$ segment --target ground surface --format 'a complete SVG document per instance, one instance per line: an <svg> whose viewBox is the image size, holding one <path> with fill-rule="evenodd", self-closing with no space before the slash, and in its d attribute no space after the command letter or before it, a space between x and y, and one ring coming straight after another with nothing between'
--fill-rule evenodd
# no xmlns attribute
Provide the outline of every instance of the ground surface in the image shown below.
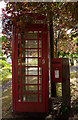
<svg viewBox="0 0 78 120"><path fill-rule="evenodd" d="M36 120L34 119L39 120L46 120L44 119L49 120L61 120L61 117L60 119L58 118L57 117L59 113L59 109L61 104L61 99L57 98L55 99L57 100L53 100L57 102L54 103L53 113L52 111L51 113L46 115L48 117L44 117L41 115L37 115L36 117L36 114L32 116L32 114L20 114L16 115L18 114L13 114L11 110L12 110L12 79L11 79L8 81L3 83L2 88L3 94L2 99L3 105L3 109L2 107L3 111L2 110L3 114L3 120L10 120L14 119L17 120L15 119L24 120L34 120L32 119ZM72 108L69 112L68 115L69 113L69 117L68 119L66 118L65 120L78 120L78 100L76 101L74 101L71 106L72 106ZM71 72L76 71L76 73L75 77L77 76L78 66L72 66L70 69ZM64 114L62 119L63 120L64 120L65 116L64 118L65 115L66 117L66 114ZM72 73L72 78L74 78L73 75Z"/></svg>

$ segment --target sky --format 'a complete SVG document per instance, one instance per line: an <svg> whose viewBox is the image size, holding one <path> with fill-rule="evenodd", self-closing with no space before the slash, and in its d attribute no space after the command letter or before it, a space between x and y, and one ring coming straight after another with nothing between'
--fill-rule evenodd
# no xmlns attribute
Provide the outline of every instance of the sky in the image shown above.
<svg viewBox="0 0 78 120"><path fill-rule="evenodd" d="M2 24L1 20L2 8L4 8L6 5L4 1L0 1L0 38L2 35Z"/></svg>

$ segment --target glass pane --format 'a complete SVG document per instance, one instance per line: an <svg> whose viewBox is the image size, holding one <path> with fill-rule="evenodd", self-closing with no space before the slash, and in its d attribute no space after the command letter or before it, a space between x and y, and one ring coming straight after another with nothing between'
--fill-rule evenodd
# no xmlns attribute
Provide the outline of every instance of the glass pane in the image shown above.
<svg viewBox="0 0 78 120"><path fill-rule="evenodd" d="M18 67L18 75L20 75L20 67Z"/></svg>
<svg viewBox="0 0 78 120"><path fill-rule="evenodd" d="M39 95L39 102L43 101L42 100L42 97L40 93Z"/></svg>
<svg viewBox="0 0 78 120"><path fill-rule="evenodd" d="M41 39L42 35L41 31L39 31L39 39Z"/></svg>
<svg viewBox="0 0 78 120"><path fill-rule="evenodd" d="M18 39L21 39L21 35L22 34L18 33Z"/></svg>
<svg viewBox="0 0 78 120"><path fill-rule="evenodd" d="M23 85L22 88L23 93L38 93L38 85Z"/></svg>
<svg viewBox="0 0 78 120"><path fill-rule="evenodd" d="M36 58L22 58L22 65L25 66L38 66L38 59Z"/></svg>
<svg viewBox="0 0 78 120"><path fill-rule="evenodd" d="M39 40L39 48L41 48L41 40Z"/></svg>
<svg viewBox="0 0 78 120"><path fill-rule="evenodd" d="M20 40L18 40L18 48L20 48Z"/></svg>
<svg viewBox="0 0 78 120"><path fill-rule="evenodd" d="M39 50L39 57L43 56L41 54L41 50Z"/></svg>
<svg viewBox="0 0 78 120"><path fill-rule="evenodd" d="M38 75L38 68L32 67L22 67L22 75Z"/></svg>
<svg viewBox="0 0 78 120"><path fill-rule="evenodd" d="M41 85L39 85L39 93L41 93Z"/></svg>
<svg viewBox="0 0 78 120"><path fill-rule="evenodd" d="M20 85L18 85L18 101L20 102L21 101L20 94Z"/></svg>
<svg viewBox="0 0 78 120"><path fill-rule="evenodd" d="M22 40L22 48L38 48L38 41L36 40Z"/></svg>
<svg viewBox="0 0 78 120"><path fill-rule="evenodd" d="M22 39L37 39L38 37L38 31L35 32L31 31L27 32L27 31L22 34Z"/></svg>
<svg viewBox="0 0 78 120"><path fill-rule="evenodd" d="M18 58L18 65L20 65L20 58Z"/></svg>
<svg viewBox="0 0 78 120"><path fill-rule="evenodd" d="M43 74L42 73L42 69L43 68L39 67L39 75Z"/></svg>
<svg viewBox="0 0 78 120"><path fill-rule="evenodd" d="M18 57L21 57L20 50L18 48Z"/></svg>
<svg viewBox="0 0 78 120"><path fill-rule="evenodd" d="M36 94L26 94L28 95L23 95L22 97L23 101L30 102L38 102L38 95Z"/></svg>
<svg viewBox="0 0 78 120"><path fill-rule="evenodd" d="M41 80L42 80L40 75L39 78L39 84L41 84Z"/></svg>
<svg viewBox="0 0 78 120"><path fill-rule="evenodd" d="M38 57L38 51L35 49L26 49L22 50L22 57Z"/></svg>
<svg viewBox="0 0 78 120"><path fill-rule="evenodd" d="M22 76L22 83L25 84L38 84L38 77L36 76Z"/></svg>

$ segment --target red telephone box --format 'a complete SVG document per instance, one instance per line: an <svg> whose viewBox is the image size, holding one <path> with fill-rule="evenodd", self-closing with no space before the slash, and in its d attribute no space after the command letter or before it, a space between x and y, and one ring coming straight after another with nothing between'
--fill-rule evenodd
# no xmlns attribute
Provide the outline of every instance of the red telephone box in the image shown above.
<svg viewBox="0 0 78 120"><path fill-rule="evenodd" d="M13 111L18 112L48 112L48 91L48 54L48 28L46 24L34 24L26 26L26 30L25 30L21 32L17 29L17 24L13 24L13 45L12 49L13 53L12 59L13 64L12 68L13 73L12 75L13 79L12 83L13 101Z"/></svg>

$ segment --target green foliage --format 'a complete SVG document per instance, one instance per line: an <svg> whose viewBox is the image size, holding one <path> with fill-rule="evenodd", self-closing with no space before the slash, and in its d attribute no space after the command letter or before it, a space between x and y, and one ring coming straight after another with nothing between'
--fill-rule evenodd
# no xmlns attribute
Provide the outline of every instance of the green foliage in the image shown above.
<svg viewBox="0 0 78 120"><path fill-rule="evenodd" d="M78 51L78 47L75 54L74 51L71 55L70 51L66 52L60 51L57 52L57 54L59 58L62 57L68 57L66 58L74 57L78 57L78 53L77 55Z"/></svg>
<svg viewBox="0 0 78 120"><path fill-rule="evenodd" d="M8 67L9 68L12 66L9 64L4 60L0 60L0 69L4 67Z"/></svg>
<svg viewBox="0 0 78 120"><path fill-rule="evenodd" d="M3 53L0 48L0 56L4 55L3 54Z"/></svg>
<svg viewBox="0 0 78 120"><path fill-rule="evenodd" d="M0 60L0 76L1 80L0 78L1 81L7 77L9 73L10 75L12 73L12 69L11 65L10 65L4 60Z"/></svg>
<svg viewBox="0 0 78 120"><path fill-rule="evenodd" d="M9 40L5 38L7 37L3 36L1 37L0 38L0 42L5 42L5 43Z"/></svg>
<svg viewBox="0 0 78 120"><path fill-rule="evenodd" d="M22 31L26 30L25 24L36 23L36 16L37 18L36 14L35 15L31 17L32 16L27 15L27 13L34 13L38 13L38 16L43 15L47 16L46 17L43 21L43 23L46 23L51 24L50 22L52 18L53 24L53 29L55 34L59 29L59 39L60 41L67 40L65 41L69 40L69 38L66 32L68 29L73 28L74 25L77 24L76 27L78 27L78 24L76 23L78 15L77 5L76 3L72 3L66 2L67 3L61 2L50 2L52 3L46 2L20 2L22 3L18 2L8 2L6 5L6 9L3 9L3 12L6 14L3 14L3 34L5 33L6 36L11 36L9 37L8 38L8 44L9 44L8 47L7 46L7 45L3 44L3 50L4 48L9 48L11 47L11 43L12 33L11 35L12 29L12 23L14 23L10 21L16 21L18 28L20 31L21 33L21 28L24 30ZM2 37L2 42L7 43L7 39L4 37ZM9 49L5 49L7 54L7 51L11 52L11 50ZM54 39L58 38L57 37L57 35L54 35ZM9 20L9 17L8 17L11 12L11 16ZM63 43L63 46L65 46L65 43ZM21 16L22 15L23 13L23 16ZM20 14L20 17L19 16Z"/></svg>
<svg viewBox="0 0 78 120"><path fill-rule="evenodd" d="M69 110L69 108L67 107L63 107L62 109L61 107L60 115L62 115L68 112Z"/></svg>
<svg viewBox="0 0 78 120"><path fill-rule="evenodd" d="M6 67L6 68L1 70L0 75L1 76L2 76L1 80L3 80L9 73L10 71L11 73L11 69Z"/></svg>
<svg viewBox="0 0 78 120"><path fill-rule="evenodd" d="M78 47L76 51L78 54Z"/></svg>
<svg viewBox="0 0 78 120"><path fill-rule="evenodd" d="M57 52L58 57L65 57L66 56L66 52L60 51Z"/></svg>

